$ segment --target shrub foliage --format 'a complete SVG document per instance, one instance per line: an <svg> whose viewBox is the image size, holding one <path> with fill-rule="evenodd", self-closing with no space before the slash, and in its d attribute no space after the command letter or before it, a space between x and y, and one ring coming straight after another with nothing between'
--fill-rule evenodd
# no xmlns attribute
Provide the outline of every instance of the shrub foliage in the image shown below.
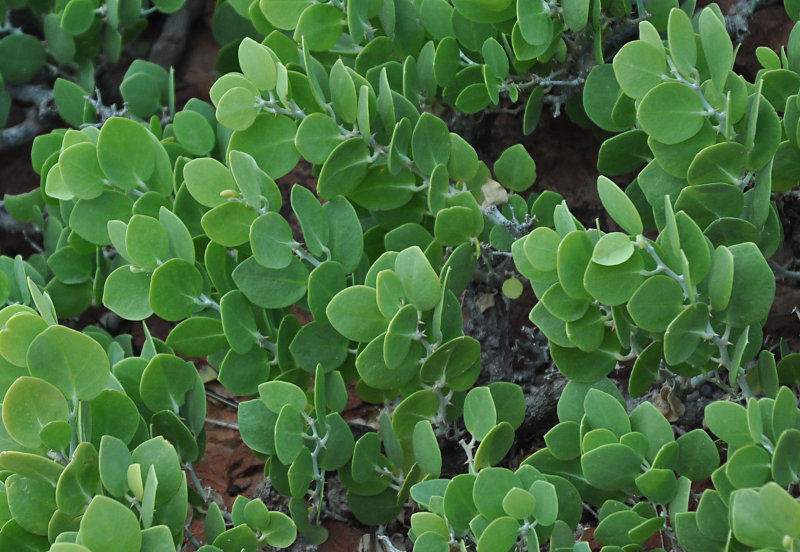
<svg viewBox="0 0 800 552"><path fill-rule="evenodd" d="M733 71L736 50L716 4L697 12L694 3L584 0L399 0L222 2L217 13L218 35L230 38L217 63L225 71L210 89L211 104L195 99L175 112L173 75L146 61L133 62L121 85L126 108L112 117L96 110L91 58L100 50L114 62L124 39L141 28L143 10L175 11L180 2L71 2L28 7L40 17L46 45L12 25L18 5L9 3L0 41L0 74L6 83L28 82L51 58L81 71L53 85L59 112L71 127L37 137L31 154L42 187L4 200L8 212L42 230L45 251L27 259L0 257L0 467L0 549L39 551L167 551L181 548L189 508L205 513L204 551L241 551L322 542L326 477L339 477L356 520L368 525L386 524L413 502L409 533L416 552L540 550L585 552L590 545L575 534L586 504L597 510L595 537L607 552L638 550L659 532L664 550L793 550L800 547L798 378L800 353L764 350L762 329L776 290L769 259L781 249L784 231L775 199L800 184L800 34L796 27L781 55L760 47L754 83ZM527 280L538 300L529 317L546 339L556 368L569 380L558 402L558 423L543 436L546 446L512 467L504 460L527 413L521 387L503 380L480 385L481 344L464 333L460 297L478 274L515 300ZM596 191L614 227L585 226L555 191L529 193L537 166L521 144L507 148L491 167L439 116L518 106L525 134L534 131L544 104L603 134ZM191 358L205 357L230 393L253 397L238 406L241 438L261 459L275 489L289 497L289 516L241 496L227 513L206 496L193 468L205 449L205 390ZM622 361L633 364L626 388L631 397L645 396L658 379L674 390L712 382L727 394L704 411L707 427L676 435L668 419L647 400L632 409L609 377ZM140 353L129 338L90 326L79 332L58 323L95 304L133 322L155 315L175 324L164 342L147 334ZM357 437L342 417L350 385L380 412L376 430ZM275 181L293 171L302 159L312 165L317 187L293 186L286 200ZM442 446L460 442L466 461L462 474L443 473ZM623 189L608 178L633 172L637 177ZM690 485L710 478L712 485L697 498ZM786 2L789 16L800 18L795 2ZM637 38L621 43L634 24Z"/></svg>

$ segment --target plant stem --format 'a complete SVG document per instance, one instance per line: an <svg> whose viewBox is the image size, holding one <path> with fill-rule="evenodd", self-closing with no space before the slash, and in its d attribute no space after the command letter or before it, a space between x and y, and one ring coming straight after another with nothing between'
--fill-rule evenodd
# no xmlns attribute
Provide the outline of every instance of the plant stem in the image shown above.
<svg viewBox="0 0 800 552"><path fill-rule="evenodd" d="M787 269L787 267L780 264L772 260L768 260L770 267L776 272L778 276L800 280L800 271L794 271Z"/></svg>
<svg viewBox="0 0 800 552"><path fill-rule="evenodd" d="M205 418L205 422L218 426L239 431L239 427L237 423L228 422L211 418Z"/></svg>

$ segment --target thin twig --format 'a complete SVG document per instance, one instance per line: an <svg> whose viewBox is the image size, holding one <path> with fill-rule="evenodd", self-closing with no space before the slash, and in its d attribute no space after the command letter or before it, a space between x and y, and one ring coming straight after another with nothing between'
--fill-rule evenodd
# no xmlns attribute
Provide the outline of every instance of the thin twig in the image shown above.
<svg viewBox="0 0 800 552"><path fill-rule="evenodd" d="M222 427L239 431L239 427L238 424L210 418L206 418L205 421L208 423Z"/></svg>

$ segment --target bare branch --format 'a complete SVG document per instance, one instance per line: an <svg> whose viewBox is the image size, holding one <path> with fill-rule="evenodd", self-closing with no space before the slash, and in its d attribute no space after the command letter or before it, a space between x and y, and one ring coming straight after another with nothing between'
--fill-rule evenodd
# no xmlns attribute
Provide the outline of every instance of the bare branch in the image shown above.
<svg viewBox="0 0 800 552"><path fill-rule="evenodd" d="M202 15L205 3L201 0L187 0L180 10L168 16L164 24L160 35L150 50L149 61L155 63L168 70L172 66L176 65L184 53L192 23Z"/></svg>
<svg viewBox="0 0 800 552"><path fill-rule="evenodd" d="M33 104L25 112L25 119L16 125L0 130L0 152L9 149L29 143L37 136L49 131L57 126L60 120L54 103L53 90L45 85L24 84L26 85L7 85L6 89L15 101L24 104Z"/></svg>

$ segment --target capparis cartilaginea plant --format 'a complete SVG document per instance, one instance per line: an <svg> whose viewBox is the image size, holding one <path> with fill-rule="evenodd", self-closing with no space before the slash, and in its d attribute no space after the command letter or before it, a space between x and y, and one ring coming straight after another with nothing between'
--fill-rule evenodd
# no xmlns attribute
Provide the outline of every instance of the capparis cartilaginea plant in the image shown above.
<svg viewBox="0 0 800 552"><path fill-rule="evenodd" d="M624 45L611 64L595 66L587 81L584 106L589 117L602 129L617 133L602 144L597 168L609 177L641 169L636 179L626 192L642 210L645 226L663 228L665 221L663 195L670 195L675 211L683 211L697 223L714 246L753 242L770 258L781 246L781 227L776 209L769 196L771 191L781 192L799 184L793 168L798 157L796 134L798 108L794 89L800 78L796 71L800 54L795 44L800 36L794 32L781 61L774 52L761 48L758 57L763 67L752 84L732 71L734 50L719 13L708 7L692 20L682 10L671 10L668 22L666 43L647 20L639 24L639 39Z"/></svg>
<svg viewBox="0 0 800 552"><path fill-rule="evenodd" d="M554 29L575 16L575 6L507 4L508 18L485 26L486 5L398 1L366 14L366 28L394 14L393 40L378 36L357 52L340 32L329 50L312 42L331 30L318 13L347 13L350 34L360 6L298 4L295 40L270 29L262 43L246 38L227 53L241 71L223 74L210 91L213 106L194 100L165 127L156 115L170 98L170 76L139 63L129 71L129 118L111 117L99 128L55 132L36 141L32 158L44 185L7 205L45 231L45 252L27 262L8 259L8 299L36 304L47 323L99 302L130 321L155 315L177 324L163 343L150 338L144 361L122 354L119 382L153 432L168 439L188 472L202 429L184 424L179 397L148 405L141 384L152 362L163 380L195 393L186 364L171 353L206 358L230 392L260 397L241 404L239 422L244 441L265 459L273 485L289 497L290 520L240 496L228 520L214 503L196 502L206 514L206 550L237 550L292 543L297 528L308 542L319 542L327 472L337 472L356 518L373 526L393 520L410 497L429 511L412 520L412 536L419 551L473 547L489 552L551 540L551 549L586 549L571 536L581 517L581 500L597 505L604 545L632 549L658 531L691 542L693 525L676 520L688 507L688 481L705 477L718 465L709 436L698 429L674 439L668 422L649 405L630 413L609 394L587 390L625 359L637 359L629 390L643 394L664 366L692 383L709 378L731 391L779 397L778 381L796 381L795 358L788 354L778 363L760 348L760 328L770 303L773 276L765 260L781 243L770 198L778 151L753 152L771 137L764 82L748 92L744 118L719 127L721 142L754 135L740 144L755 176L724 184L741 192L741 207L711 221L692 192L709 192L721 206L737 194L690 179L677 189L631 185L626 194L605 178L598 182L603 205L623 231L586 230L552 191L525 200L502 189L524 192L535 179L535 163L520 144L507 149L493 165L496 182L473 148L432 112L419 113L419 105L439 95L465 112L484 107L505 84L491 77L495 67L519 61L532 29ZM476 275L518 297L511 257L541 300L531 316L551 341L552 357L571 381L561 401L577 409L547 436L548 449L535 453L516 472L500 466L524 417L524 396L516 385L500 381L472 389L480 373L480 346L464 334L459 296ZM659 90L632 45L611 67L622 91L598 99L607 108L666 144L650 93ZM688 88L701 103L731 73L717 13L710 7L689 25L703 55L693 71L665 83ZM416 64L409 50L402 64L377 50L416 37L414 11L447 13L453 28L478 33L483 64L470 61L478 49L462 48L469 35L424 43ZM383 405L377 428L356 439L342 416L349 380L363 399ZM666 8L640 27L646 39L664 31L673 56L688 18ZM291 226L276 180L293 170L302 156L319 176L315 191L296 185L290 192ZM443 478L441 448L461 441L468 473ZM563 29L535 38L555 48L536 63L558 58ZM276 17L275 3L261 2L246 9L252 19ZM772 498L774 487L755 484L736 496ZM445 85L450 58L463 56L466 68ZM653 85L630 105L625 87L645 81ZM691 127L699 116L721 124L722 111L689 112ZM733 523L735 537L748 544L755 536ZM25 327L16 314L3 332ZM302 324L292 309L307 311L313 320ZM27 278L52 292L52 300L27 283ZM146 83L158 96L140 94ZM729 370L726 384L717 368Z"/></svg>
<svg viewBox="0 0 800 552"><path fill-rule="evenodd" d="M119 61L123 45L136 37L147 25L146 16L153 12L172 13L181 8L185 0L157 0L153 2L137 0L113 0L106 2L91 0L74 0L54 2L16 0L4 3L0 10L0 127L4 126L10 112L13 93L7 88L32 82L43 69L48 69L50 78L56 77L53 86L53 95L60 115L70 126L96 122L97 108L102 105L102 98L96 96L94 73L96 66L104 61L115 63ZM158 66L150 64L144 71L140 65L132 66L123 83L122 91L132 113L140 117L149 116L153 113L144 114L143 103L158 105L158 99L152 95L152 87L162 85ZM164 85L161 105L167 105L167 91Z"/></svg>
<svg viewBox="0 0 800 552"><path fill-rule="evenodd" d="M751 242L714 246L693 219L683 211L674 212L669 196L664 196L664 226L654 241L644 236L641 218L630 198L611 181L601 176L597 188L604 206L623 232L610 232L578 226L564 203L555 208L554 228L540 227L512 245L517 268L530 279L540 300L531 312L531 320L549 337L551 354L557 366L570 380L591 383L608 375L621 360L636 359L629 383L630 393L636 397L648 389L663 367L682 377L707 379L734 393L740 387L749 393L742 366L756 357L761 346L761 321L767 316L775 290L774 276L757 245ZM728 383L721 381L719 369L728 371Z"/></svg>
<svg viewBox="0 0 800 552"><path fill-rule="evenodd" d="M190 497L185 470L197 487L190 492L203 502L207 497L192 468L202 455L205 444L205 390L194 366L173 354L167 345L148 337L140 356L132 356L130 336L111 337L98 328L88 328L82 333L57 324L51 300L29 279L30 292L38 310L18 304L0 310L0 368L2 372L2 447L0 462L3 472L2 500L4 505L0 541L4 549L47 550L78 550L173 551L183 542ZM269 512L252 506L244 517L235 509L231 530L222 525L216 533L208 532L209 542L221 545L208 550L230 550L230 543L254 542L285 546L293 542L297 531L291 519L279 512Z"/></svg>

